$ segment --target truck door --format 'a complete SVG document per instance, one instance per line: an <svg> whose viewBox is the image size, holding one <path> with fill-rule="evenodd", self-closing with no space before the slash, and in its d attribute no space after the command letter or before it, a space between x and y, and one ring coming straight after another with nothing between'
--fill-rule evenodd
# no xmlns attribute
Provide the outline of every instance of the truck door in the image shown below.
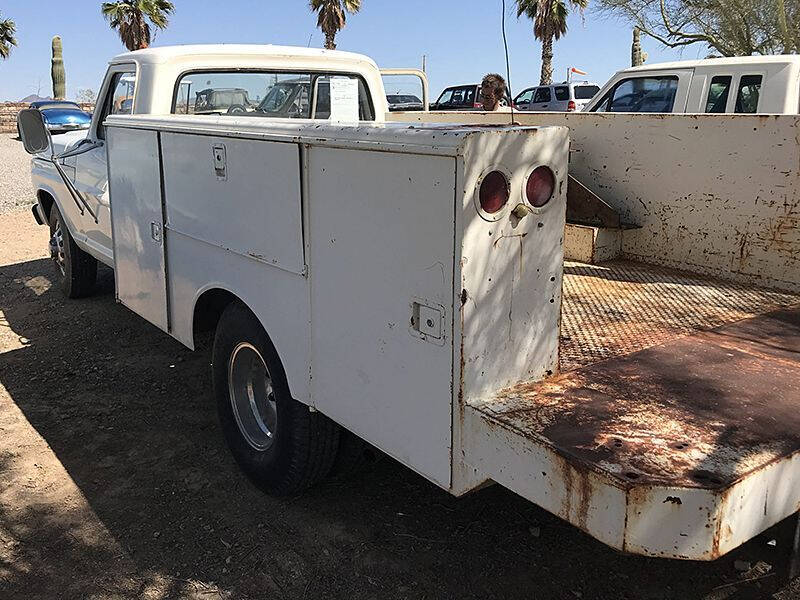
<svg viewBox="0 0 800 600"><path fill-rule="evenodd" d="M546 86L537 88L534 94L530 109L534 111L546 111L551 110L550 106L552 99L551 88Z"/></svg>
<svg viewBox="0 0 800 600"><path fill-rule="evenodd" d="M100 146L74 157L75 176L74 186L82 195L88 204L91 211L96 217L95 226L84 224L87 237L101 248L110 249L112 245L111 237L110 206L108 188L108 172L106 148ZM87 137L93 140L103 140L105 136L104 119L111 114L131 114L133 110L133 101L135 89L135 67L131 65L114 65L109 69L95 113L89 133Z"/></svg>
<svg viewBox="0 0 800 600"><path fill-rule="evenodd" d="M163 330L169 332L166 285L164 220L159 132L118 128L108 128L106 140L109 160L109 178L113 191L114 200L111 215L115 264L115 279L117 300Z"/></svg>

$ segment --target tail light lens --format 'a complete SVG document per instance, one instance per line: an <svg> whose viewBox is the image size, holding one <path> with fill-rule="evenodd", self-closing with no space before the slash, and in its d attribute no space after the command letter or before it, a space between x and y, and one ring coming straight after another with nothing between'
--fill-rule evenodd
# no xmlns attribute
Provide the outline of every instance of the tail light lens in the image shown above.
<svg viewBox="0 0 800 600"><path fill-rule="evenodd" d="M473 104L473 108L479 109L484 107L483 106L482 103L478 102L476 102Z"/></svg>
<svg viewBox="0 0 800 600"><path fill-rule="evenodd" d="M493 214L499 211L507 202L509 198L509 187L508 182L504 174L499 171L492 171L485 176L480 186L479 193L479 198L481 209L486 213Z"/></svg>
<svg viewBox="0 0 800 600"><path fill-rule="evenodd" d="M568 102L567 109L568 112L575 111L577 107L575 101L571 100Z"/></svg>
<svg viewBox="0 0 800 600"><path fill-rule="evenodd" d="M533 170L528 179L526 185L526 196L529 203L535 207L541 207L547 204L553 195L555 184L555 177L551 169L546 166L540 166Z"/></svg>

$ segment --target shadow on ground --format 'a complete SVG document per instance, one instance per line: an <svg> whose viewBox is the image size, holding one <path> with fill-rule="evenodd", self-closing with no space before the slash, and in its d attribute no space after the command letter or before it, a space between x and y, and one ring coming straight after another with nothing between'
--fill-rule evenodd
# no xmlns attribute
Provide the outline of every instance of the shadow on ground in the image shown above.
<svg viewBox="0 0 800 600"><path fill-rule="evenodd" d="M0 426L0 596L11 598L341 598L349 600L380 598L682 598L705 598L718 586L737 580L733 559L768 561L779 574L760 581L715 591L713 598L765 598L786 587L785 571L793 523L787 521L714 564L700 564L622 556L497 485L457 500L388 458L350 479L330 481L294 499L275 499L261 494L240 474L222 443L211 396L207 352L193 353L113 301L113 278L106 272L96 297L67 303L50 284L51 265L45 259L0 267L0 307L6 318L5 347L0 352Z"/></svg>

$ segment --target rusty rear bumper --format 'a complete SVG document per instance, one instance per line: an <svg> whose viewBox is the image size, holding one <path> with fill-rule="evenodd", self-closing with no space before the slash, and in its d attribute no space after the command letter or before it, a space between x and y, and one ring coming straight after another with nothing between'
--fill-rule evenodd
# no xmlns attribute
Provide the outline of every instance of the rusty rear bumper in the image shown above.
<svg viewBox="0 0 800 600"><path fill-rule="evenodd" d="M522 384L466 406L463 420L464 464L480 478L493 479L613 547L636 554L712 561L800 509L800 306L778 310L583 367L544 382Z"/></svg>

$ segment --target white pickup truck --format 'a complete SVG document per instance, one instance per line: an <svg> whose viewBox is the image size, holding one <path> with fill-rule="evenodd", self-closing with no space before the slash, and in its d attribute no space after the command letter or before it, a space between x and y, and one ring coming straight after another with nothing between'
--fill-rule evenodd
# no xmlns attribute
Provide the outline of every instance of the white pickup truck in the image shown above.
<svg viewBox="0 0 800 600"><path fill-rule="evenodd" d="M711 279L631 261L594 265L563 261L570 129L576 133L576 167L597 154L611 169L593 168L604 185L635 181L648 156L639 157L629 173L599 148L582 131L613 131L609 118L575 113L556 126L512 125L507 114L462 115L450 113L392 113L392 119L418 123L389 123L380 72L370 59L352 54L301 49L217 46L150 49L123 55L111 63L87 142L70 135L50 139L35 110L20 113L23 142L33 158L38 217L53 228L52 250L68 296L91 292L95 259L114 266L118 300L192 349L201 330L214 330L212 378L223 434L237 462L259 486L272 493L294 493L320 480L362 438L456 496L495 480L623 552L705 561L716 558L798 510L800 500L800 413L797 409L800 278L791 265L800 242L782 229L796 215L791 205L780 223L764 208L779 246L767 257L734 239L723 243L706 231L696 239L715 243L716 256L726 265L729 244L742 251L736 276L746 277L752 255L781 292L731 280L720 267ZM704 191L706 182L690 173L668 184L651 171L652 203L687 181ZM793 184L798 161L789 147L772 153L772 165ZM629 231L646 241L659 240L646 217L619 207L621 215L639 220ZM682 134L699 148L716 140L693 125ZM747 194L761 174L741 182L732 171L731 193ZM711 168L696 160L704 177L719 187L720 162ZM689 226L676 228L680 248L692 250ZM653 209L662 229L671 232L670 210ZM648 258L635 247L626 241L626 257ZM650 206L640 195L630 205ZM726 204L726 218L741 214Z"/></svg>
<svg viewBox="0 0 800 600"><path fill-rule="evenodd" d="M800 107L800 56L791 55L734 57L661 63L628 68L617 72L582 110L586 112L725 113L742 114L798 114Z"/></svg>

